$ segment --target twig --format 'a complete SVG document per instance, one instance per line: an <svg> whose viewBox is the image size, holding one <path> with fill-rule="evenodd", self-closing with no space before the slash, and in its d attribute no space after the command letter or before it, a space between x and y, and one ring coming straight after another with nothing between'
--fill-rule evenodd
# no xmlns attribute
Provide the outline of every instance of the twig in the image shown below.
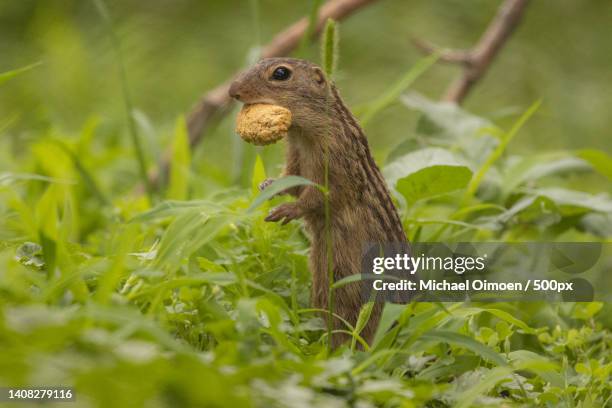
<svg viewBox="0 0 612 408"><path fill-rule="evenodd" d="M196 146L203 138L204 132L214 118L222 116L228 109L232 102L228 92L232 78L203 95L192 109L187 118L187 125L191 147ZM301 40L305 33L309 32L309 18L302 18L279 33L264 47L261 53L261 58L286 56L299 46ZM320 7L317 23L312 32L313 36L320 33L326 21L330 18L337 21L344 19L356 11L376 1L377 0L331 0ZM161 177L168 173L170 162L170 155L167 151L160 163L158 171L150 175L151 182L158 185Z"/></svg>
<svg viewBox="0 0 612 408"><path fill-rule="evenodd" d="M462 50L442 49L425 41L418 39L412 39L415 46L426 53L439 52L441 61L452 63L457 63L464 66L464 70L461 76L450 85L442 99L459 104L463 101L473 87L485 74L497 54L504 45L520 21L529 0L505 0L499 9L496 16L491 22L475 46L469 50Z"/></svg>
<svg viewBox="0 0 612 408"><path fill-rule="evenodd" d="M462 50L448 49L440 47L422 39L416 38L412 38L411 40L416 47L426 54L430 55L436 53L439 55L438 61L455 64L462 64L469 65L472 58L472 56L469 50Z"/></svg>

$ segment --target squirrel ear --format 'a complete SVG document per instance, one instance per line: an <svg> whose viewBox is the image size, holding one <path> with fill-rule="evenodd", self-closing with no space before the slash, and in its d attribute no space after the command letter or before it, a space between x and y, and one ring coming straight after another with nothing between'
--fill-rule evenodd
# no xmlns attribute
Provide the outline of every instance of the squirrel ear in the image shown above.
<svg viewBox="0 0 612 408"><path fill-rule="evenodd" d="M326 83L326 79L325 75L322 70L318 67L313 67L314 77L315 81L320 85L324 85Z"/></svg>

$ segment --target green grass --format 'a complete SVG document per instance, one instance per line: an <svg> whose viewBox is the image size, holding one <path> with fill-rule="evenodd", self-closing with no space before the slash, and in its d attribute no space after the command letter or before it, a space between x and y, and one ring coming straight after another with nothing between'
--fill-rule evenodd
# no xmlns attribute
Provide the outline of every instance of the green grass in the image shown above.
<svg viewBox="0 0 612 408"><path fill-rule="evenodd" d="M163 201L153 206L144 194L133 191L139 180L134 147L112 138L95 138L100 131L90 122L79 135L64 135L60 130L39 134L26 150L7 159L0 176L0 384L9 386L64 385L75 386L78 406L314 406L454 407L487 406L602 407L611 402L610 305L597 302L587 303L412 304L387 305L374 343L358 351L359 333L370 315L366 306L356 327L345 325L354 340L330 353L325 322L309 302L308 242L298 222L284 227L263 222L273 191L309 182L299 178L283 179L259 197L254 186L266 176L260 157L240 174L253 182L220 185L218 171L211 167L194 173L182 118L178 118L171 143L175 165ZM612 235L609 155L595 150L514 156L506 155L506 144L520 137L537 105L525 111L506 132L496 124L458 109L411 94L400 98L406 106L421 112L418 128L404 130L417 136L397 146L383 165L410 238L416 241L609 241ZM365 117L372 117L397 99L432 60L425 60L373 103ZM574 189L576 177L593 179L600 191L592 194ZM14 146L11 138L1 138L0 145L10 151ZM330 48L324 55L338 54Z"/></svg>

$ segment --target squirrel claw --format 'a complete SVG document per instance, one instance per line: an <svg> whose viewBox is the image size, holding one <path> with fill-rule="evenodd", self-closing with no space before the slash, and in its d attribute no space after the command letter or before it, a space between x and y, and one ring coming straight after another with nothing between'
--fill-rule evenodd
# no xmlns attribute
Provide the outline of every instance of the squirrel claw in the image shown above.
<svg viewBox="0 0 612 408"><path fill-rule="evenodd" d="M285 225L292 220L300 218L302 214L298 206L293 203L286 203L272 209L268 215L265 219L265 221L270 222L276 222L282 220L281 225Z"/></svg>

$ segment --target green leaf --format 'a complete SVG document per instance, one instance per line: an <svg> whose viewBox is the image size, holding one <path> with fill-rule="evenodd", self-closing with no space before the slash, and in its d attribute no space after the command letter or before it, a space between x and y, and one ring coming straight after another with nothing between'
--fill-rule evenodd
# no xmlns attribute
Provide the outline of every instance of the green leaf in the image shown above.
<svg viewBox="0 0 612 408"><path fill-rule="evenodd" d="M424 115L420 123L419 133L429 136L433 136L465 142L468 138L472 138L478 134L483 128L492 128L495 126L489 120L473 114L463 109L456 104L447 102L433 101L414 91L412 91L401 97L401 101L406 107L416 110Z"/></svg>
<svg viewBox="0 0 612 408"><path fill-rule="evenodd" d="M276 180L263 191L259 195L252 203L247 210L247 212L251 212L267 200L287 189L298 186L304 186L311 185L320 188L322 187L305 178L297 176L286 176Z"/></svg>
<svg viewBox="0 0 612 408"><path fill-rule="evenodd" d="M604 213L590 213L581 218L580 223L580 227L586 231L594 235L605 238L612 238L612 213L602 214Z"/></svg>
<svg viewBox="0 0 612 408"><path fill-rule="evenodd" d="M31 64L21 68L16 69L2 73L0 73L0 85L1 85L13 78L32 69L37 67L42 64L41 62L37 62L32 64Z"/></svg>
<svg viewBox="0 0 612 408"><path fill-rule="evenodd" d="M259 190L259 186L266 178L265 166L264 165L260 155L257 153L255 160L253 168L253 173L251 181L251 190L254 195L258 194Z"/></svg>
<svg viewBox="0 0 612 408"><path fill-rule="evenodd" d="M478 397L486 393L499 382L507 378L512 372L508 367L496 367L488 371L478 382L477 384L469 388L460 394L456 402L455 408L468 408L474 406L473 403Z"/></svg>
<svg viewBox="0 0 612 408"><path fill-rule="evenodd" d="M30 242L25 242L17 248L15 255L15 260L26 266L32 266L37 268L41 268L44 266L43 251L42 247L36 243Z"/></svg>
<svg viewBox="0 0 612 408"><path fill-rule="evenodd" d="M590 367L587 366L583 363L577 363L574 368L577 373L585 375L590 375L591 373Z"/></svg>
<svg viewBox="0 0 612 408"><path fill-rule="evenodd" d="M536 330L529 326L524 322L511 314L503 310L490 307L463 307L454 311L453 314L455 316L460 316L467 317L486 312L508 323L518 327L526 333L534 334Z"/></svg>
<svg viewBox="0 0 612 408"><path fill-rule="evenodd" d="M59 214L59 208L63 198L63 190L60 190L57 184L50 184L37 202L35 209L36 219L40 233L45 235L48 239L55 240L59 239L59 227L60 223Z"/></svg>
<svg viewBox="0 0 612 408"><path fill-rule="evenodd" d="M363 278L361 274L354 274L345 277L337 281L335 281L331 287L333 289L337 289L347 285L351 283L361 281Z"/></svg>
<svg viewBox="0 0 612 408"><path fill-rule="evenodd" d="M480 357L469 355L457 355L459 356L454 356L450 359L442 359L423 370L417 374L417 378L422 380L431 381L448 377L456 377L467 371L473 370L477 368L481 361Z"/></svg>
<svg viewBox="0 0 612 408"><path fill-rule="evenodd" d="M205 271L216 272L225 272L225 270L222 266L217 263L212 261L205 257L197 257L197 261L200 268Z"/></svg>
<svg viewBox="0 0 612 408"><path fill-rule="evenodd" d="M541 104L541 101L537 101L528 108L514 124L510 130L504 134L500 143L490 155L471 180L462 200L465 202L472 198L475 193L482 182L486 174L494 163L501 157L509 143L511 142L518 132L529 119L539 108Z"/></svg>
<svg viewBox="0 0 612 408"><path fill-rule="evenodd" d="M578 156L587 161L599 172L610 180L612 181L612 157L603 151L592 149L586 149L578 152Z"/></svg>
<svg viewBox="0 0 612 408"><path fill-rule="evenodd" d="M192 253L215 237L231 220L230 216L226 214L206 214L198 210L191 210L179 215L168 227L160 242L157 256L155 260L155 266L166 266L170 268L177 268L183 258L189 257Z"/></svg>
<svg viewBox="0 0 612 408"><path fill-rule="evenodd" d="M156 265L173 264L178 265L182 257L184 247L191 237L201 226L206 224L210 217L198 211L191 210L180 215L169 225L161 239L155 262Z"/></svg>
<svg viewBox="0 0 612 408"><path fill-rule="evenodd" d="M546 197L540 196L525 196L512 205L512 207L500 214L495 218L497 222L504 224L514 220L526 223L536 222L538 225L547 226L553 225L561 220L561 216L559 210L553 201Z"/></svg>
<svg viewBox="0 0 612 408"><path fill-rule="evenodd" d="M182 116L177 119L174 135L172 149L172 165L170 169L170 177L167 195L167 199L180 200L188 199L189 179L191 160L191 156L188 133L184 117Z"/></svg>
<svg viewBox="0 0 612 408"><path fill-rule="evenodd" d="M121 279L126 273L126 258L134 243L134 238L137 234L137 230L138 226L134 224L127 224L118 239L114 251L114 258L111 265L98 279L98 285L94 296L97 301L101 303L107 303L116 289Z"/></svg>
<svg viewBox="0 0 612 408"><path fill-rule="evenodd" d="M421 170L407 177L400 179L397 184L397 190L405 197L408 202L412 203L422 199L435 197L464 188L469 183L472 173L466 166L454 166L436 165Z"/></svg>
<svg viewBox="0 0 612 408"><path fill-rule="evenodd" d="M0 187L7 186L22 181L40 181L52 183L67 184L77 184L72 180L66 180L44 176L39 174L17 173L4 172L0 174Z"/></svg>
<svg viewBox="0 0 612 408"><path fill-rule="evenodd" d="M390 184L395 187L397 191L403 195L410 204L419 200L438 196L464 188L470 181L472 174L471 170L457 159L451 152L440 148L426 148L400 157L385 167L384 173Z"/></svg>
<svg viewBox="0 0 612 408"><path fill-rule="evenodd" d="M488 119L480 117L464 110L455 104L447 102L433 101L413 91L401 97L402 103L409 108L414 109L422 113L417 126L417 132L428 144L447 148L455 152L459 152L474 166L480 166L498 144L502 131L494 126ZM397 147L393 155L397 156L400 152L411 146L406 143Z"/></svg>
<svg viewBox="0 0 612 408"><path fill-rule="evenodd" d="M385 163L390 163L398 158L415 151L421 149L423 146L421 142L415 137L410 137L404 140L403 140L393 148L386 158Z"/></svg>
<svg viewBox="0 0 612 408"><path fill-rule="evenodd" d="M368 322L370 318L373 309L375 305L375 302L371 301L364 304L361 309L356 323L354 332L359 335Z"/></svg>
<svg viewBox="0 0 612 408"><path fill-rule="evenodd" d="M205 284L209 284L223 286L233 285L237 283L237 280L235 275L229 272L204 272L193 274L187 277L182 277L165 280L160 283L150 287L148 287L132 294L128 297L132 300L140 298L145 298L160 292L161 291L194 286L200 286Z"/></svg>
<svg viewBox="0 0 612 408"><path fill-rule="evenodd" d="M373 345L378 346L379 343L383 338L389 331L392 326L398 318L409 306L403 304L385 303L380 319L378 327L374 338Z"/></svg>
<svg viewBox="0 0 612 408"><path fill-rule="evenodd" d="M420 60L396 82L389 87L381 96L368 105L368 107L360 117L362 126L365 126L380 112L396 101L397 101L401 94L409 87L423 74L432 66L436 63L439 58L439 55L435 53Z"/></svg>
<svg viewBox="0 0 612 408"><path fill-rule="evenodd" d="M441 330L432 330L425 333L419 338L422 340L426 340L439 342L443 342L468 349L485 359L494 363L500 366L506 366L507 362L496 352L492 349L477 341L472 338L459 333Z"/></svg>
<svg viewBox="0 0 612 408"><path fill-rule="evenodd" d="M560 368L558 364L544 356L528 350L515 350L508 353L508 357L514 369L519 370L528 370L535 373L554 386L563 387L565 382L565 380L559 373Z"/></svg>
<svg viewBox="0 0 612 408"><path fill-rule="evenodd" d="M545 163L541 163L541 161L532 167L522 175L522 181L527 180L534 180L548 176L555 175L566 174L564 173L587 171L591 169L591 166L584 160L573 157L567 157Z"/></svg>
<svg viewBox="0 0 612 408"><path fill-rule="evenodd" d="M601 302L589 302L585 303L575 303L572 315L574 318L584 320L589 320L595 315L602 309L604 304Z"/></svg>
<svg viewBox="0 0 612 408"><path fill-rule="evenodd" d="M61 140L56 140L57 145L69 156L74 167L85 185L93 195L98 199L100 203L106 206L110 204L110 201L102 191L98 185L91 171L90 172L77 154Z"/></svg>
<svg viewBox="0 0 612 408"><path fill-rule="evenodd" d="M506 195L511 192L519 186L528 182L537 180L545 177L561 175L568 173L572 173L583 172L592 170L591 165L586 161L582 159L574 157L565 157L549 160L551 154L544 154L522 159L505 171L506 176L501 184Z"/></svg>
<svg viewBox="0 0 612 408"><path fill-rule="evenodd" d="M583 210L607 213L612 212L612 200L606 195L594 195L579 191L555 187L543 188L535 190L527 190L529 193L545 197L553 201L561 210L562 214L569 215L585 211Z"/></svg>
<svg viewBox="0 0 612 408"><path fill-rule="evenodd" d="M217 203L207 200L192 200L188 201L165 201L159 204L150 210L142 213L133 218L128 222L149 222L180 215L192 210L198 210L209 214L221 212L226 210L226 207L221 203Z"/></svg>

